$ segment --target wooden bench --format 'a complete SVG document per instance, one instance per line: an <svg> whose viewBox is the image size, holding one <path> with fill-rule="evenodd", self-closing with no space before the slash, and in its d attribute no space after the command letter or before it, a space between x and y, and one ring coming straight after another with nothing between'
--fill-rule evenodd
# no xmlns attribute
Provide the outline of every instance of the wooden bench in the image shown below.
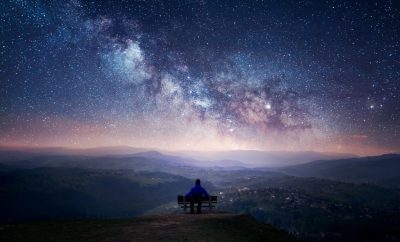
<svg viewBox="0 0 400 242"><path fill-rule="evenodd" d="M217 196L209 196L208 199L203 199L201 205L202 203L202 207L208 207L210 211L217 203ZM183 195L179 195L178 194L177 199L178 204L182 209L183 207L185 212L188 209L186 208L190 208L190 200L186 200L185 196Z"/></svg>

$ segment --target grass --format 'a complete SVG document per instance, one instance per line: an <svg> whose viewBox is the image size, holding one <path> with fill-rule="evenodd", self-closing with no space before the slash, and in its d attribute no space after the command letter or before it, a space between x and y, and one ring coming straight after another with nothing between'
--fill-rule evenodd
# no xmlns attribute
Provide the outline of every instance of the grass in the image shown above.
<svg viewBox="0 0 400 242"><path fill-rule="evenodd" d="M82 241L88 242L115 241L228 241L296 241L282 231L277 230L270 225L259 223L249 216L245 215L221 214L204 214L200 215L178 214L173 215L163 215L142 217L142 218L119 220L86 220L42 222L11 224L0 226L0 241L24 241L37 242L49 241L62 242L73 241L77 242Z"/></svg>

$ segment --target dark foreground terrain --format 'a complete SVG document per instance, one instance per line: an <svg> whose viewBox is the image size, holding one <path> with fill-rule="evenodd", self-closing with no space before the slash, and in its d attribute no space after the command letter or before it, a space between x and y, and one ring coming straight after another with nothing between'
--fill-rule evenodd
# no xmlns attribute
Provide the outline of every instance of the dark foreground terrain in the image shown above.
<svg viewBox="0 0 400 242"><path fill-rule="evenodd" d="M115 220L83 220L8 224L2 224L0 227L0 241L77 241L93 242L110 241L218 241L296 241L286 233L276 229L271 225L260 223L248 215L221 214L203 214L199 215L179 214L171 215L147 216L133 219Z"/></svg>
<svg viewBox="0 0 400 242"><path fill-rule="evenodd" d="M57 238L62 241L128 241L133 237L137 242L147 231L155 238L188 239L182 235L193 233L193 239L200 239L204 233L208 236L205 240L263 240L272 233L258 232L268 224L286 231L292 236L309 242L358 241L400 241L400 155L391 154L374 157L365 157L337 160L319 160L300 165L277 168L260 167L256 169L237 166L211 167L193 165L189 159L152 152L129 155L119 155L99 157L68 155L31 154L0 151L0 224L20 224L16 226L0 228L1 236L9 236L0 241L13 241L17 235L24 241L53 241ZM194 221L190 226L170 215L176 213L183 217L181 209L176 205L176 196L188 192L196 178L201 178L202 184L210 194L218 196L218 204L215 210L238 214L248 214L264 225L251 220L243 223L234 219L222 220L223 227L207 220ZM158 221L144 216L165 214L161 221L143 225L140 221ZM38 221L59 221L46 224Z"/></svg>

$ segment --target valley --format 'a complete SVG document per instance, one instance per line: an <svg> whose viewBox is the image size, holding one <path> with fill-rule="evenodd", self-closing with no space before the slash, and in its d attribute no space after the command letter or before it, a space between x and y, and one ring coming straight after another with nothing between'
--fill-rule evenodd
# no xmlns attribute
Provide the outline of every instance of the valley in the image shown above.
<svg viewBox="0 0 400 242"><path fill-rule="evenodd" d="M260 222L266 223L286 231L294 237L311 241L365 241L369 239L384 241L400 240L400 233L396 230L400 225L400 191L397 186L381 182L395 178L400 172L394 168L400 163L399 155L366 158L365 162L360 158L345 160L337 160L317 161L294 166L253 168L249 167L191 165L202 161L162 154L158 152L141 152L136 154L126 155L91 156L55 154L47 155L24 155L23 159L16 159L17 154L1 159L0 174L0 220L2 224L11 224L20 222L74 219L124 219L143 216L172 215L180 216L184 213L176 204L176 195L186 193L193 184L195 178L201 178L203 186L212 194L218 195L219 202L214 212L226 212L251 215ZM359 163L364 166L360 173L361 180L355 176L350 181L342 171L347 165L354 170ZM373 164L382 161L384 165L378 170L372 170ZM371 164L371 170L366 174L365 164Z"/></svg>

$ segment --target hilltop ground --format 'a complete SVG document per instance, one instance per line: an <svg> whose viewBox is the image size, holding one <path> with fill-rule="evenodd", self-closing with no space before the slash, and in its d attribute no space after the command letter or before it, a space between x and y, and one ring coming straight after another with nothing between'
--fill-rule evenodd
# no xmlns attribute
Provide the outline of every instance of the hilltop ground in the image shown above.
<svg viewBox="0 0 400 242"><path fill-rule="evenodd" d="M276 229L270 225L259 223L251 217L247 215L221 214L203 214L199 215L181 214L174 214L172 215L167 215L147 216L133 219L117 220L89 220L46 222L29 223L6 225L1 225L0 230L0 241L88 241L86 242L94 241L98 242L103 241L122 241L126 242L131 241L296 241L285 233Z"/></svg>

